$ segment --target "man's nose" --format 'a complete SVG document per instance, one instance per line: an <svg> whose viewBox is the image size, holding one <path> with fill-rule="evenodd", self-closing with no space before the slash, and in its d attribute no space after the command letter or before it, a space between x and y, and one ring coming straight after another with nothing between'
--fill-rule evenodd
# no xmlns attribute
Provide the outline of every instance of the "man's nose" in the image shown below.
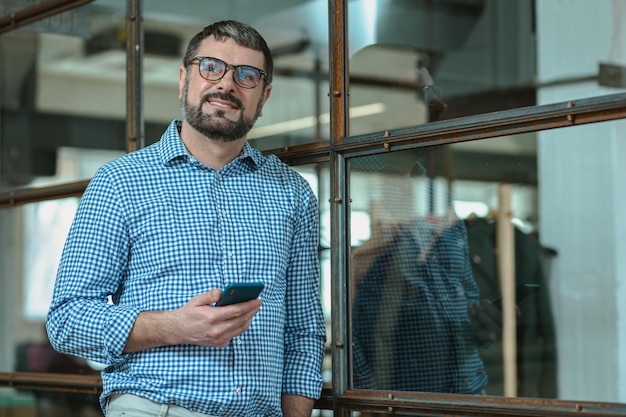
<svg viewBox="0 0 626 417"><path fill-rule="evenodd" d="M235 70L232 66L228 65L225 70L225 72L221 79L217 81L218 88L221 88L229 90L233 90L236 84L234 79L235 75Z"/></svg>

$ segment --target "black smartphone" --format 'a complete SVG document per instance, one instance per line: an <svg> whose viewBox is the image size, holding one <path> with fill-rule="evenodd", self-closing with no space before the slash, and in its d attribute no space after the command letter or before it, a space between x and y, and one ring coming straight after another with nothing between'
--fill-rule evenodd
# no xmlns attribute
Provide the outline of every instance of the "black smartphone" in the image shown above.
<svg viewBox="0 0 626 417"><path fill-rule="evenodd" d="M542 287L538 284L519 284L515 290L515 300L516 304L518 304L531 295L535 293ZM490 302L495 306L500 309L502 308L502 297L498 297L498 298Z"/></svg>
<svg viewBox="0 0 626 417"><path fill-rule="evenodd" d="M222 295L219 301L214 306L224 306L247 301L257 298L260 294L264 287L264 284L260 282L244 282L242 283L236 283L230 284L222 291Z"/></svg>

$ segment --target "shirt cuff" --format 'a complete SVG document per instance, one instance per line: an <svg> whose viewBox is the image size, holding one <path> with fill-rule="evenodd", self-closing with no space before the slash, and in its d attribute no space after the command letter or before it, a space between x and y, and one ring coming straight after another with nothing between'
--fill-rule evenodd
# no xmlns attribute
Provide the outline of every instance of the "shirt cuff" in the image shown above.
<svg viewBox="0 0 626 417"><path fill-rule="evenodd" d="M124 357L123 351L126 345L129 335L136 320L142 310L129 306L113 306L111 310L108 318L105 324L104 338L103 342L105 353L108 356L111 363L117 363L122 361Z"/></svg>

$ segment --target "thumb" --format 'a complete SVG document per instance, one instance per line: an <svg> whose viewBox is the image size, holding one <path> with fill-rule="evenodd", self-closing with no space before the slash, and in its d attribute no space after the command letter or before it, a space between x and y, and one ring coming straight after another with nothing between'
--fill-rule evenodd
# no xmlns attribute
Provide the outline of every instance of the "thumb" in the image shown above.
<svg viewBox="0 0 626 417"><path fill-rule="evenodd" d="M219 300L221 296L222 290L217 288L216 289L212 289L204 293L198 295L194 297L195 301L196 301L197 305L211 305Z"/></svg>

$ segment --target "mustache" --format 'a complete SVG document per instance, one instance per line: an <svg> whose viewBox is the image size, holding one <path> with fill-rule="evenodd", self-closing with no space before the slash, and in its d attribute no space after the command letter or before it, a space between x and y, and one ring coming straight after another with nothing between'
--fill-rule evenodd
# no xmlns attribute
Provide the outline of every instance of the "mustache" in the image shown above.
<svg viewBox="0 0 626 417"><path fill-rule="evenodd" d="M213 92L207 92L201 96L202 101L206 101L212 98L216 98L234 103L238 108L243 109L243 103L237 98L233 95L229 93Z"/></svg>

